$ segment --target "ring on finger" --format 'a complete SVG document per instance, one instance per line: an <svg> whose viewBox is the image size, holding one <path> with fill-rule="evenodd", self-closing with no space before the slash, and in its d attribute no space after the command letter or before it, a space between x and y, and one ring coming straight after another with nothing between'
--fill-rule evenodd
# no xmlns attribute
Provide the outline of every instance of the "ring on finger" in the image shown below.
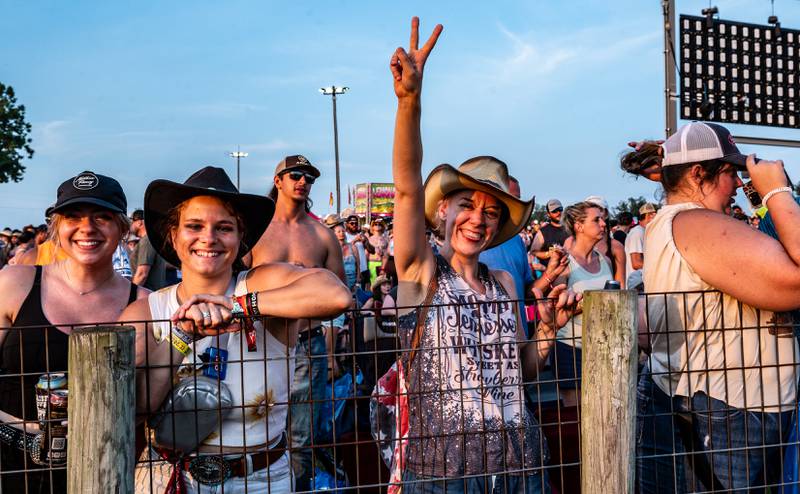
<svg viewBox="0 0 800 494"><path fill-rule="evenodd" d="M211 319L211 315L210 312L201 312L201 316L202 315L204 320L207 319Z"/></svg>

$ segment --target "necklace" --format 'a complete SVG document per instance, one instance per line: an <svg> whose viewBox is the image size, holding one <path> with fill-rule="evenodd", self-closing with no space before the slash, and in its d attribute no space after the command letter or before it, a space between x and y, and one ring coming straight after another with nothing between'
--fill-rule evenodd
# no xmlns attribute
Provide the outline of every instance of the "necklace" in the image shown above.
<svg viewBox="0 0 800 494"><path fill-rule="evenodd" d="M72 282L67 269L65 265L64 270L69 282L70 288L77 292L80 296L84 296L97 290L102 287L115 276L116 272L112 270L112 274L103 281L95 287L90 290L86 291L81 291L76 289L72 286Z"/></svg>

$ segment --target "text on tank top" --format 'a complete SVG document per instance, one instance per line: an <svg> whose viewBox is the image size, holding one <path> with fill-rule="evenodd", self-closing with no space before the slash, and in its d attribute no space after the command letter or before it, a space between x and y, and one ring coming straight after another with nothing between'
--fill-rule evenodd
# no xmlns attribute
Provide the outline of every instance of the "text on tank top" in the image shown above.
<svg viewBox="0 0 800 494"><path fill-rule="evenodd" d="M409 403L409 436L420 438L409 441L408 466L416 474L453 476L467 474L500 472L505 468L538 465L544 459L539 447L539 429L525 407L520 362L518 351L516 304L511 302L507 292L482 263L480 269L485 295L475 291L454 271L443 257L437 256L437 288L422 328L423 332L410 376ZM416 309L398 319L405 349L409 347L417 316Z"/></svg>

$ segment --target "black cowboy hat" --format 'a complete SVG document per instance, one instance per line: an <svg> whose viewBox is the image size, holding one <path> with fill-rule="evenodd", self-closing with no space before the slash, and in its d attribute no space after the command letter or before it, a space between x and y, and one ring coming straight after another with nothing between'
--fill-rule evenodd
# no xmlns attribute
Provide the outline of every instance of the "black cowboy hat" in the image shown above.
<svg viewBox="0 0 800 494"><path fill-rule="evenodd" d="M162 257L174 266L180 266L180 261L171 243L167 241L168 232L164 223L170 210L181 203L196 196L208 196L217 197L230 203L243 218L246 226L244 236L242 240L248 252L261 237L272 219L275 208L274 202L268 197L249 194L243 194L239 192L223 169L216 167L208 166L196 172L182 184L162 179L151 182L147 188L144 199L145 227L151 244Z"/></svg>

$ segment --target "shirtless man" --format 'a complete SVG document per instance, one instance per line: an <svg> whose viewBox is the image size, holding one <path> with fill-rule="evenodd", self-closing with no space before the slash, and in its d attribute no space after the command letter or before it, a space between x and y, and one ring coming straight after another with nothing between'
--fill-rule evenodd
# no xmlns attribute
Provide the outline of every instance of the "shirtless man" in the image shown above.
<svg viewBox="0 0 800 494"><path fill-rule="evenodd" d="M288 156L277 165L274 175L274 185L269 195L276 203L275 213L270 225L252 250L252 266L273 262L287 262L307 268L325 268L335 273L340 279L345 280L341 247L332 231L308 215L311 205L309 198L311 186L320 175L320 171L301 155ZM296 350L296 362L294 380L291 390L290 429L292 465L296 479L296 491L312 491L311 480L313 476L312 450L308 448L313 444L312 430L318 430L320 419L319 412L325 396L325 385L327 381L327 360L326 339L319 321L309 319L306 330L301 329Z"/></svg>

